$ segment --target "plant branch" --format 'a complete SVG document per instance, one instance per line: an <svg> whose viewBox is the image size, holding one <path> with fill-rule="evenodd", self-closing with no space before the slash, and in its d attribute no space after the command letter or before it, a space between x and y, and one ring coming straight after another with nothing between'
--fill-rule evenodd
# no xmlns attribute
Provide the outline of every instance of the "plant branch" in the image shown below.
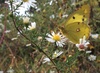
<svg viewBox="0 0 100 73"><path fill-rule="evenodd" d="M58 72L59 73L59 71L57 67L56 66L55 62L42 50L43 49L39 47L36 43L32 41L25 35L24 35L16 25L16 23L15 19L13 15L13 11L12 13L12 20L15 27L18 32L25 38L29 41L31 42L31 46L34 47L38 47L36 48L40 51L38 52L41 52L49 58L52 63L56 68L56 69Z"/></svg>

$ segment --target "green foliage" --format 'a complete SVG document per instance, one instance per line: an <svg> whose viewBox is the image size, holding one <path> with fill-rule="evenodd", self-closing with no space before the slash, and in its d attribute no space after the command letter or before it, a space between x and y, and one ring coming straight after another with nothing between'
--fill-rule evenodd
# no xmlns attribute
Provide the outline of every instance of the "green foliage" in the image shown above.
<svg viewBox="0 0 100 73"><path fill-rule="evenodd" d="M5 33L5 36L3 41L0 47L0 70L4 71L6 73L10 68L14 70L14 73L52 73L51 71L55 71L54 73L90 73L94 72L95 73L99 73L100 69L99 70L100 66L99 64L100 62L100 56L99 58L100 52L100 35L97 40L90 37L89 40L92 46L92 50L89 46L88 50L90 50L93 52L88 55L87 56L85 52L79 52L75 45L68 42L63 46L65 47L57 47L55 43L51 43L46 40L45 38L47 33L51 33L51 31L58 32L59 32L58 26L61 25L62 22L66 20L66 16L65 18L61 17L66 14L68 14L68 15L72 13L76 10L76 6L80 4L80 5L86 2L88 2L92 8L91 7L90 21L89 25L91 28L91 33L98 34L100 34L100 11L100 1L96 0L94 0L94 3L89 0L76 1L75 5L73 5L71 4L73 0L36 0L37 2L36 4L39 9L38 12L36 8L31 8L30 13L31 14L33 14L33 16L28 16L30 19L30 21L28 25L25 25L23 22L23 16L17 16L13 14L12 15L13 11L9 10L8 9L6 14L6 8L0 8L1 11L0 14L4 14L4 17L0 18L1 22L2 20L3 25L5 25L7 30L11 30L11 32L7 33ZM30 26L31 22L36 22L36 28L30 31L23 28L26 27L27 29L29 24ZM56 58L52 59L52 56L56 50L63 51L63 54L59 56ZM92 62L88 60L88 56L91 54L93 54L97 56L97 60ZM48 63L43 63L43 59L46 57L48 57L51 61ZM17 32L20 32L20 35L18 36ZM54 14L54 18L50 17ZM31 44L30 46L26 46L27 44ZM14 40L11 39L14 38L18 38ZM51 5L50 4L51 1L53 1ZM40 40L39 37L42 37Z"/></svg>

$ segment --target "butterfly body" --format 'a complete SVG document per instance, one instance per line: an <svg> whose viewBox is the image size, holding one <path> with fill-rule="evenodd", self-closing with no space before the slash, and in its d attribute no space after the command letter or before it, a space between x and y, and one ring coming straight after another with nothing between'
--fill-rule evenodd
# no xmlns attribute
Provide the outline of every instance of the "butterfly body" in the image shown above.
<svg viewBox="0 0 100 73"><path fill-rule="evenodd" d="M63 34L71 41L76 44L77 43L79 43L79 39L83 37L83 36L87 37L85 38L88 39L90 34L90 27L88 26L89 20L90 9L89 5L85 5L81 7L81 8L70 15L68 17L66 21L62 23L62 26L60 28Z"/></svg>

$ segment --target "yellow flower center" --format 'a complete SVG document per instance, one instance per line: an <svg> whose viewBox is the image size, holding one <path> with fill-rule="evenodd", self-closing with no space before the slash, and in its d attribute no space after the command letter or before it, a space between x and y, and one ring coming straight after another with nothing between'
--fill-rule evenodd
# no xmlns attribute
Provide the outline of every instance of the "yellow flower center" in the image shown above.
<svg viewBox="0 0 100 73"><path fill-rule="evenodd" d="M31 27L28 29L32 30L36 27Z"/></svg>
<svg viewBox="0 0 100 73"><path fill-rule="evenodd" d="M57 53L54 53L52 58L56 58L57 57Z"/></svg>
<svg viewBox="0 0 100 73"><path fill-rule="evenodd" d="M23 19L23 23L26 24L28 24L30 19L31 18L25 17Z"/></svg>
<svg viewBox="0 0 100 73"><path fill-rule="evenodd" d="M53 40L58 41L62 38L57 34L56 33L53 37Z"/></svg>
<svg viewBox="0 0 100 73"><path fill-rule="evenodd" d="M30 0L23 0L23 2L28 2Z"/></svg>

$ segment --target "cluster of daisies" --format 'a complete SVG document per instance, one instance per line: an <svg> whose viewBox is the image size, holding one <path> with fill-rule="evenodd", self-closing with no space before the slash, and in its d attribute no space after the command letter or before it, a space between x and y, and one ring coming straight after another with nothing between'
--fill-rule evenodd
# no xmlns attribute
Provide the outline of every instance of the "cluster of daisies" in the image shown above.
<svg viewBox="0 0 100 73"><path fill-rule="evenodd" d="M35 7L38 11L38 9L35 3L37 2L34 0L15 0L14 2L13 0L13 5L15 8L13 9L17 9L15 11L15 13L19 13L19 15L25 15L26 16L25 12L29 10L30 7ZM56 43L56 46L61 47L63 47L64 46L66 41L69 41L66 37L61 34L60 32L56 33L52 31L51 34L47 33L46 36L48 37L44 38L49 42L54 43ZM77 44L76 43L76 47L77 47L79 51L86 51L86 49L87 49L89 44L90 44L88 40L87 42L85 35L82 39L81 37L79 41L81 43ZM26 30L32 30L36 28L36 22L31 22L31 23L28 27L28 28L25 27ZM53 59L59 56L64 52L62 51L57 51L59 50L55 51L52 57ZM28 24L30 20L30 18L28 17L24 17L23 19L23 23L26 24ZM96 58L96 56L92 55L90 55L88 59L91 61L95 60ZM95 39L98 38L99 35L97 34L91 34L91 37ZM45 59L44 64L45 62L47 61L45 60L50 61L49 58L45 58L44 61ZM52 0L49 2L50 6L53 2L53 0ZM51 15L50 18L55 18L55 16L53 15ZM5 2L9 4L10 7L10 2L8 1ZM62 17L66 17L69 15L65 15ZM16 38L12 38L12 40L18 39ZM28 44L25 46L29 46L32 44ZM21 6L17 8L18 5L22 5ZM10 32L11 31L6 31L6 33ZM74 2L74 0L71 1ZM18 34L20 34L19 31ZM10 8L11 10L11 7Z"/></svg>
<svg viewBox="0 0 100 73"><path fill-rule="evenodd" d="M47 35L46 39L47 41L52 43L56 43L56 46L61 47L63 47L65 45L66 41L69 41L66 37L61 34L60 33L60 32L57 33L51 32L51 34L47 33L46 35ZM88 40L87 42L85 35L82 39L81 37L79 41L81 43L77 44L76 43L76 47L77 47L79 51L85 51L87 52L85 53L90 53L93 51L86 51L86 48L87 49L89 44L90 44ZM53 55L52 59L53 59L59 56L64 52L62 51L55 51L55 53ZM90 55L89 57L88 55L88 59L91 61L92 61L96 60L96 56L94 55ZM92 38L97 39L99 35L97 34L91 34L91 36ZM48 58L44 58L44 62L42 63L49 62L50 62L50 59Z"/></svg>
<svg viewBox="0 0 100 73"><path fill-rule="evenodd" d="M7 3L9 5L9 9L12 11L13 11L14 14L18 16L27 16L28 15L29 16L30 15L28 11L30 10L30 7L32 7L36 9L38 9L36 3L38 1L34 0L8 0L4 2ZM12 4L12 5L11 6L11 4Z"/></svg>
<svg viewBox="0 0 100 73"><path fill-rule="evenodd" d="M23 24L25 25L29 24L28 27L27 27L22 28L28 31L31 31L35 29L36 27L36 22L31 22L29 17L23 17ZM22 34L22 31L18 31L20 32L17 32L17 36L12 38L11 40L13 40L11 41L17 40L20 35L21 32ZM11 30L6 30L5 32L6 34L11 32ZM26 44L26 46L31 46L30 42L29 44Z"/></svg>

